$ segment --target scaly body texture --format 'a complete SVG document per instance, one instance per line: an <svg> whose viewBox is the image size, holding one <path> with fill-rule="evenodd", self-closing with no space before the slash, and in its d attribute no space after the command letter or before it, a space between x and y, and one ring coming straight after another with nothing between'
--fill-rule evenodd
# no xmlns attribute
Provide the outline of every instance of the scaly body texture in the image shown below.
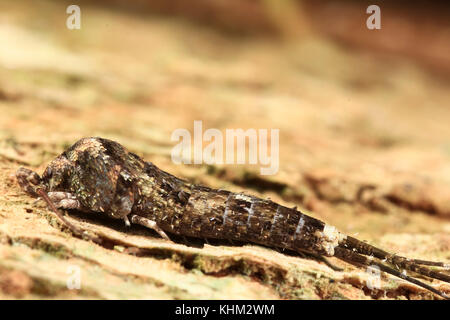
<svg viewBox="0 0 450 320"><path fill-rule="evenodd" d="M392 254L339 232L334 227L302 213L294 208L288 208L271 201L244 194L214 189L189 183L159 169L151 163L146 162L114 141L100 138L82 138L50 163L41 177L37 173L25 168L20 168L16 175L19 183L26 192L33 196L41 196L74 233L83 235L83 231L68 222L56 208L75 209L88 213L93 212L100 212L117 219L123 219L128 226L132 223L140 224L155 230L165 239L169 239L165 232L190 237L234 240L260 244L271 247L309 253L318 256L333 256L358 266L375 266L382 270L423 287L443 297L448 298L445 294L427 284L407 275L407 270L450 283L450 276L423 266L425 265L449 268L447 264L406 258ZM89 237L95 241L101 241L95 237Z"/></svg>

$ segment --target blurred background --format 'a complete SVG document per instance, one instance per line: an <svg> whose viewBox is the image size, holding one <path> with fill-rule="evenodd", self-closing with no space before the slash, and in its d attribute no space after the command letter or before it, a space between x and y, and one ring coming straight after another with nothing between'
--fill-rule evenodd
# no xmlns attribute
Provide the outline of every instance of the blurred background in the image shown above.
<svg viewBox="0 0 450 320"><path fill-rule="evenodd" d="M145 237L145 230L137 229L127 239L121 225L112 223L113 232L82 216L72 218L90 228L137 247L147 247L153 254L141 259L116 250L98 247L67 235L45 221L51 219L43 204L35 210L31 200L18 189L13 174L20 164L42 173L48 162L81 137L98 136L115 140L161 168L183 178L210 186L246 192L298 208L338 227L342 231L401 254L427 259L448 261L450 254L450 5L445 1L427 1L247 0L152 0L54 1L0 1L0 297L9 298L253 298L355 298L434 298L424 291L408 285L388 282L377 292L367 292L361 272L344 264L347 273L335 273L324 265L253 246L236 247L210 246L202 250ZM274 176L259 176L259 167L244 165L175 165L171 160L171 133L180 127L192 131L194 120L203 120L203 129L280 129L280 171ZM66 289L66 266L71 263L81 266L85 278L81 292ZM381 7L381 30L368 30L366 8L373 3ZM68 30L66 7L76 3L81 9L81 30Z"/></svg>

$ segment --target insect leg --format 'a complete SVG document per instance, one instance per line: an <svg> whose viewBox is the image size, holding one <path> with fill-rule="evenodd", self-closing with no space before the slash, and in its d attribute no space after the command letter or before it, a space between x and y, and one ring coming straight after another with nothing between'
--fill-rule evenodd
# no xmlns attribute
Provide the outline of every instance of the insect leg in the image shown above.
<svg viewBox="0 0 450 320"><path fill-rule="evenodd" d="M49 198L50 198L57 208L70 209L80 209L81 206L79 202L73 194L66 192L48 192L47 194Z"/></svg>
<svg viewBox="0 0 450 320"><path fill-rule="evenodd" d="M417 285L434 293L446 299L450 299L450 296L449 296L442 292L429 285L407 275L401 272L371 258L365 256L351 250L339 247L335 248L335 254L334 256L353 265L358 266L375 266L379 267L381 271L385 272Z"/></svg>
<svg viewBox="0 0 450 320"><path fill-rule="evenodd" d="M35 172L31 170L26 168L20 167L16 173L16 177L19 184L22 189L29 194L35 197L38 197L45 201L49 207L58 217L65 226L75 234L79 235L81 237L85 237L91 240L96 243L101 243L102 241L99 237L89 234L84 230L70 223L56 207L54 202L49 196L45 190L45 186L42 184L42 180L40 176ZM71 203L62 203L61 207L69 206Z"/></svg>
<svg viewBox="0 0 450 320"><path fill-rule="evenodd" d="M301 250L296 250L297 253L303 258L307 259L311 259L315 260L319 262L322 262L335 271L343 271L343 269L333 264L327 259L323 256L309 251Z"/></svg>
<svg viewBox="0 0 450 320"><path fill-rule="evenodd" d="M82 237L82 238L85 237L92 241L96 243L102 243L102 239L95 235L88 234L87 231L80 228L74 225L67 220L63 215L56 207L52 200L49 197L46 192L42 189L38 188L35 192L47 203L51 210L55 213L65 226L75 234L76 234Z"/></svg>
<svg viewBox="0 0 450 320"><path fill-rule="evenodd" d="M126 226L129 227L131 226L130 222L128 218L128 216L124 216L123 219L125 223Z"/></svg>
<svg viewBox="0 0 450 320"><path fill-rule="evenodd" d="M332 263L326 258L320 255L311 253L311 256L319 261L323 262L325 264L333 270L336 271L343 271L343 269L337 266Z"/></svg>
<svg viewBox="0 0 450 320"><path fill-rule="evenodd" d="M131 222L133 223L142 225L146 227L154 230L163 238L167 240L171 240L170 239L164 231L159 227L155 221L136 215L132 215L131 218Z"/></svg>
<svg viewBox="0 0 450 320"><path fill-rule="evenodd" d="M21 188L27 193L34 197L38 197L37 191L37 187L41 187L42 181L41 177L35 172L29 169L22 167L20 167L16 172L16 178Z"/></svg>
<svg viewBox="0 0 450 320"><path fill-rule="evenodd" d="M404 257L391 254L383 250L361 241L351 237L347 237L344 241L340 246L348 249L356 250L356 252L366 255L372 255L397 267L418 273L425 276L443 281L450 283L450 276L440 272L438 272L422 266L420 264L435 266L448 267L448 264L440 262L435 262L423 260L408 259Z"/></svg>

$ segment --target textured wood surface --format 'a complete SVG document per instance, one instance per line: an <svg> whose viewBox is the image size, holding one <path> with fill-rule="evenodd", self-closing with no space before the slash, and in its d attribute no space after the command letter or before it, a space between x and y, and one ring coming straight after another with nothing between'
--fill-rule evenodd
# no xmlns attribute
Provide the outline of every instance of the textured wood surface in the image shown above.
<svg viewBox="0 0 450 320"><path fill-rule="evenodd" d="M190 181L274 200L290 207L295 206L349 234L402 255L431 260L450 261L450 109L446 108L450 99L449 85L407 59L372 55L338 45L314 34L291 42L276 42L272 39L230 37L187 21L155 16L140 16L100 7L82 6L82 29L76 32L65 29L65 6L54 1L0 3L0 36L3 40L0 53L0 298L133 298L312 299L435 298L426 291L391 277L383 277L380 290L371 292L366 285L367 273L333 259L345 271L337 272L318 262L288 255L255 245L207 244L201 248L179 242L170 244L145 228L133 227L128 235L122 222L80 214L69 218L72 222L101 234L111 240L105 247L71 237L42 202L35 203L19 189L13 174L19 166L28 166L41 174L48 162L82 136L100 136L116 140L160 168ZM186 166L172 164L170 135L177 127L192 130L194 120L202 119L204 128L280 128L280 171L276 176L261 177L257 166ZM81 268L81 290L69 290L66 285L69 267ZM139 248L136 252L126 251L125 247Z"/></svg>

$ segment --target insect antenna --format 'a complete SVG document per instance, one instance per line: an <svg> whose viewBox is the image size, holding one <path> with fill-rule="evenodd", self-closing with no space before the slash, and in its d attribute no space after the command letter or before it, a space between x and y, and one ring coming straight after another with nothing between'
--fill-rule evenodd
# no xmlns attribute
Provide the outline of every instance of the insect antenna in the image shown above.
<svg viewBox="0 0 450 320"><path fill-rule="evenodd" d="M450 269L450 264L441 262L437 262L425 260L415 259L411 259L409 260L415 263L415 264L422 265L432 266L441 267L446 269Z"/></svg>
<svg viewBox="0 0 450 320"><path fill-rule="evenodd" d="M350 236L346 236L348 237L344 241L343 245L345 248L356 249L360 253L367 255L373 255L380 259L385 259L388 257L393 255L381 249L359 240ZM408 261L412 262L418 265L423 265L441 267L448 269L450 269L450 264L442 262L438 262L425 260L415 259L409 259L399 256L395 256L398 258L403 258Z"/></svg>
<svg viewBox="0 0 450 320"><path fill-rule="evenodd" d="M81 237L85 237L94 242L100 244L102 243L102 239L94 235L89 234L84 230L74 225L66 219L63 215L56 207L53 202L48 196L46 192L41 188L39 188L36 192L47 204L51 210L55 213L65 226L69 228L74 234L76 234Z"/></svg>
<svg viewBox="0 0 450 320"><path fill-rule="evenodd" d="M418 273L425 276L450 283L450 276L446 274L429 269L420 265L420 264L424 265L444 267L448 267L448 264L441 262L435 262L423 260L409 259L408 258L389 253L383 250L349 236L341 245L345 248L355 250L359 253L366 255L372 255L397 267Z"/></svg>
<svg viewBox="0 0 450 320"><path fill-rule="evenodd" d="M387 273L398 277L412 283L417 285L438 295L448 300L450 299L450 296L449 296L442 292L427 284L407 275L399 271L380 262L367 257L363 255L348 249L336 247L334 256L353 265L358 266L376 266L380 268L380 270Z"/></svg>

